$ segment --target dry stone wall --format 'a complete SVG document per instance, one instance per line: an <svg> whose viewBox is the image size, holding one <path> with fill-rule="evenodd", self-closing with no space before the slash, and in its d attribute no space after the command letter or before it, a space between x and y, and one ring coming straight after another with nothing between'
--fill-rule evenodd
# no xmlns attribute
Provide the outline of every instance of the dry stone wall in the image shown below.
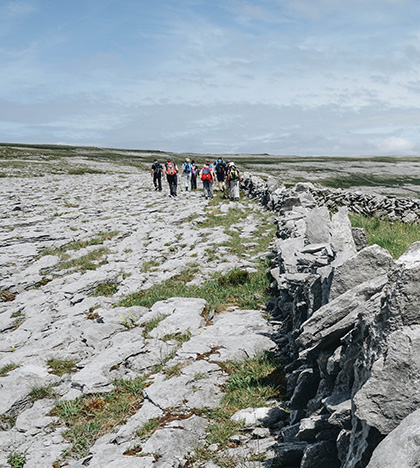
<svg viewBox="0 0 420 468"><path fill-rule="evenodd" d="M386 196L340 189L317 188L313 184L307 183L296 185L297 190L302 190L302 186L311 195L317 206L325 206L330 210L335 211L339 208L345 206L351 211L357 214L368 216L374 216L387 219L391 221L401 221L407 223L414 223L418 224L420 221L420 200L411 198L392 196ZM247 174L243 186L254 195L260 198L261 202L266 205L271 209L279 209L283 202L283 196L280 191L275 191L282 185L276 180L269 178L267 183L258 177Z"/></svg>
<svg viewBox="0 0 420 468"><path fill-rule="evenodd" d="M420 200L393 196L384 196L344 190L319 189L312 187L310 191L319 206L326 206L330 209L334 210L342 206L346 206L352 211L358 214L369 216L375 216L389 219L391 221L400 221L408 223L418 223L420 215Z"/></svg>
<svg viewBox="0 0 420 468"><path fill-rule="evenodd" d="M369 247L360 232L352 229L347 215L348 207L338 208L338 203L322 199L310 184L299 184L289 190L271 178L266 182L254 176L245 175L242 188L251 196L259 199L262 204L278 213L278 229L275 247L276 257L272 264L273 289L277 292L269 307L277 328L276 340L278 351L287 361L287 376L290 417L280 436L277 447L277 462L281 467L318 468L377 468L391 465L404 468L420 466L420 447L418 443L420 424L415 417L420 401L420 294L419 290L420 260L420 243L414 243L398 261L394 260L387 251L376 245ZM400 202L394 199L388 217L401 216L396 208ZM417 201L412 201L413 213L418 209ZM330 214L329 207L334 207L335 214ZM383 460L395 460L390 465ZM373 212L359 210L365 214Z"/></svg>

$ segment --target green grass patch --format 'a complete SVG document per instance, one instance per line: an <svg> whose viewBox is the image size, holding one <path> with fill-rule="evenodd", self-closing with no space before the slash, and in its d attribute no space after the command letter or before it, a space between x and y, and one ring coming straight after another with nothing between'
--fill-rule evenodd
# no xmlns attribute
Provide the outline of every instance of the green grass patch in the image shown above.
<svg viewBox="0 0 420 468"><path fill-rule="evenodd" d="M136 431L136 435L143 441L147 440L156 430L159 427L160 423L160 419L158 418L153 418L145 423L145 424Z"/></svg>
<svg viewBox="0 0 420 468"><path fill-rule="evenodd" d="M229 284L230 280L225 280L225 275L217 274L213 275L211 279L201 286L185 284L192 279L195 273L187 269L179 275L154 286L146 290L141 290L128 296L116 305L120 307L130 307L136 305L150 307L158 301L167 299L171 297L180 297L203 298L208 302L208 309L214 309L219 312L229 305L234 305L246 309L257 309L261 308L261 303L265 303L269 298L269 290L270 280L267 274L267 269L269 266L269 261L261 261L255 265L258 271L247 275L247 281L236 284ZM222 286L219 282L226 283Z"/></svg>
<svg viewBox="0 0 420 468"><path fill-rule="evenodd" d="M11 429L15 426L17 417L16 416L12 416L0 415L0 431L7 431Z"/></svg>
<svg viewBox="0 0 420 468"><path fill-rule="evenodd" d="M109 281L99 284L92 293L92 296L96 297L101 296L110 297L114 295L118 290L119 283Z"/></svg>
<svg viewBox="0 0 420 468"><path fill-rule="evenodd" d="M89 270L95 270L100 266L106 263L106 260L99 261L105 256L110 253L110 249L103 247L93 250L87 254L77 258L70 260L62 262L60 266L61 269L74 269L79 272L83 273Z"/></svg>
<svg viewBox="0 0 420 468"><path fill-rule="evenodd" d="M140 409L143 399L142 394L146 378L141 377L131 380L119 380L114 382L114 390L108 393L85 396L72 401L59 401L50 414L58 417L67 428L62 436L71 443L72 447L62 457L72 456L78 459L87 455L90 449L97 439L110 432L117 426L124 424L130 416Z"/></svg>
<svg viewBox="0 0 420 468"><path fill-rule="evenodd" d="M169 341L175 341L181 344L186 342L190 340L192 336L191 332L188 330L183 333L180 332L168 334L163 337L162 340L166 342Z"/></svg>
<svg viewBox="0 0 420 468"><path fill-rule="evenodd" d="M0 377L5 377L12 371L18 368L19 366L19 365L11 363L4 366L0 369Z"/></svg>
<svg viewBox="0 0 420 468"><path fill-rule="evenodd" d="M329 177L316 181L325 187L347 189L352 187L365 186L379 186L402 187L408 185L420 185L420 178L412 177L381 177L372 175L368 175L348 174L350 175L345 175L333 177Z"/></svg>
<svg viewBox="0 0 420 468"><path fill-rule="evenodd" d="M143 324L143 337L148 338L151 331L157 327L161 321L163 321L169 315L160 315Z"/></svg>
<svg viewBox="0 0 420 468"><path fill-rule="evenodd" d="M233 362L221 363L221 367L230 375L227 384L225 388L226 392L223 399L224 405L236 411L248 407L257 407L264 406L267 399L272 398L280 399L284 398L286 390L286 383L282 365L275 357L274 353L267 352L255 358L241 362Z"/></svg>
<svg viewBox="0 0 420 468"><path fill-rule="evenodd" d="M142 271L144 272L148 272L153 268L157 267L162 263L156 260L150 260L145 262L142 265Z"/></svg>
<svg viewBox="0 0 420 468"><path fill-rule="evenodd" d="M21 452L13 451L9 453L7 460L7 462L11 468L23 468L26 463L27 457L27 452Z"/></svg>
<svg viewBox="0 0 420 468"><path fill-rule="evenodd" d="M376 244L388 250L394 259L398 259L407 249L413 242L420 241L420 226L412 224L408 224L400 222L392 222L382 219L374 217L367 217L359 215L350 214L349 217L353 227L359 227L364 229L368 240L369 245Z"/></svg>
<svg viewBox="0 0 420 468"><path fill-rule="evenodd" d="M72 360L49 359L48 361L47 359L47 364L50 368L49 372L52 374L59 376L70 373L73 373L77 371L76 367L76 363Z"/></svg>
<svg viewBox="0 0 420 468"><path fill-rule="evenodd" d="M68 169L67 171L68 175L76 175L95 174L104 174L107 172L89 167L81 166L79 167L73 167Z"/></svg>
<svg viewBox="0 0 420 468"><path fill-rule="evenodd" d="M180 362L170 366L162 369L163 374L168 378L170 378L181 375L182 369L188 364L186 363L180 363Z"/></svg>
<svg viewBox="0 0 420 468"><path fill-rule="evenodd" d="M66 244L58 248L47 248L41 251L41 255L53 255L58 256L62 258L64 254L70 250L78 250L94 245L102 245L105 241L110 240L118 235L120 231L112 231L110 232L102 232L98 233L95 237L90 239L77 241Z"/></svg>
<svg viewBox="0 0 420 468"><path fill-rule="evenodd" d="M29 394L29 396L32 402L34 402L38 400L49 398L53 398L57 397L51 385L48 386L38 387L33 388Z"/></svg>
<svg viewBox="0 0 420 468"><path fill-rule="evenodd" d="M244 425L230 420L231 416L237 411L249 407L264 407L268 399L275 398L280 400L286 397L286 383L283 365L276 359L274 354L268 352L242 362L228 362L219 364L229 374L229 378L224 388L225 394L222 399L221 406L213 409L205 409L198 412L210 420L205 445L202 449L197 450L196 454L189 459L190 463L212 460L223 467L234 467L239 466L235 457L221 457L218 453L210 452L207 448L212 444L219 444L219 451L228 447L232 436L239 433Z"/></svg>

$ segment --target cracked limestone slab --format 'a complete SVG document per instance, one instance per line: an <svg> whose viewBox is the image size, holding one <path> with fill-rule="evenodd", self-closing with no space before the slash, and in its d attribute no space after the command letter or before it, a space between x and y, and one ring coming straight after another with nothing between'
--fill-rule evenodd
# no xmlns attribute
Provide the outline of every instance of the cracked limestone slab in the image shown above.
<svg viewBox="0 0 420 468"><path fill-rule="evenodd" d="M193 337L183 345L176 355L185 359L195 357L206 354L208 359L213 361L242 360L253 357L263 352L274 349L275 345L270 336L272 332L270 326L262 316L261 311L255 310L240 310L236 310L216 315L213 320L213 325L209 325L198 335Z"/></svg>
<svg viewBox="0 0 420 468"><path fill-rule="evenodd" d="M152 403L162 409L173 408L197 408L214 407L219 406L222 393L219 385L226 380L222 378L212 379L201 379L197 380L192 376L183 374L167 379L165 375L159 374L155 379L153 383L148 387L144 391L145 398L149 399Z"/></svg>
<svg viewBox="0 0 420 468"><path fill-rule="evenodd" d="M204 299L190 298L171 298L164 301L160 301L153 305L151 312L154 316L161 317L167 316L149 334L154 338L162 338L169 334L182 333L188 331L192 334L197 334L200 329L206 324L202 314L207 303Z"/></svg>

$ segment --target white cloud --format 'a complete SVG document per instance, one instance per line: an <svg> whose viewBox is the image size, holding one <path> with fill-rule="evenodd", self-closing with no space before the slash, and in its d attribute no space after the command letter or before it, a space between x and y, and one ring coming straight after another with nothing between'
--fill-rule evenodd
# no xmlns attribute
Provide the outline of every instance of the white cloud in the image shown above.
<svg viewBox="0 0 420 468"><path fill-rule="evenodd" d="M398 137L392 136L378 143L377 146L380 152L386 154L395 154L399 155L409 153L415 147L415 143L407 139Z"/></svg>

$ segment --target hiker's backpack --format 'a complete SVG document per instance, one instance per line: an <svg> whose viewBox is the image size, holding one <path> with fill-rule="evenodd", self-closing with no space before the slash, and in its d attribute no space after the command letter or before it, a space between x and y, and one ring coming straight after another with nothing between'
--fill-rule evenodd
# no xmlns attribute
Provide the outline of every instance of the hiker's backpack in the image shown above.
<svg viewBox="0 0 420 468"><path fill-rule="evenodd" d="M211 170L211 166L204 166L202 170L201 180L203 181L208 180L212 180Z"/></svg>
<svg viewBox="0 0 420 468"><path fill-rule="evenodd" d="M216 172L220 173L224 173L225 172L226 164L224 161L219 161L219 159L216 163Z"/></svg>
<svg viewBox="0 0 420 468"><path fill-rule="evenodd" d="M240 180L239 179L239 172L237 168L236 167L232 167L229 171L229 180L234 181Z"/></svg>
<svg viewBox="0 0 420 468"><path fill-rule="evenodd" d="M166 173L169 175L174 175L178 172L174 163L172 162L168 162L165 164L166 168Z"/></svg>
<svg viewBox="0 0 420 468"><path fill-rule="evenodd" d="M183 165L184 173L189 174L191 171L191 163L187 162L186 161Z"/></svg>
<svg viewBox="0 0 420 468"><path fill-rule="evenodd" d="M162 171L162 165L159 163L155 163L154 162L153 167L154 174L159 175L157 176L161 175Z"/></svg>

